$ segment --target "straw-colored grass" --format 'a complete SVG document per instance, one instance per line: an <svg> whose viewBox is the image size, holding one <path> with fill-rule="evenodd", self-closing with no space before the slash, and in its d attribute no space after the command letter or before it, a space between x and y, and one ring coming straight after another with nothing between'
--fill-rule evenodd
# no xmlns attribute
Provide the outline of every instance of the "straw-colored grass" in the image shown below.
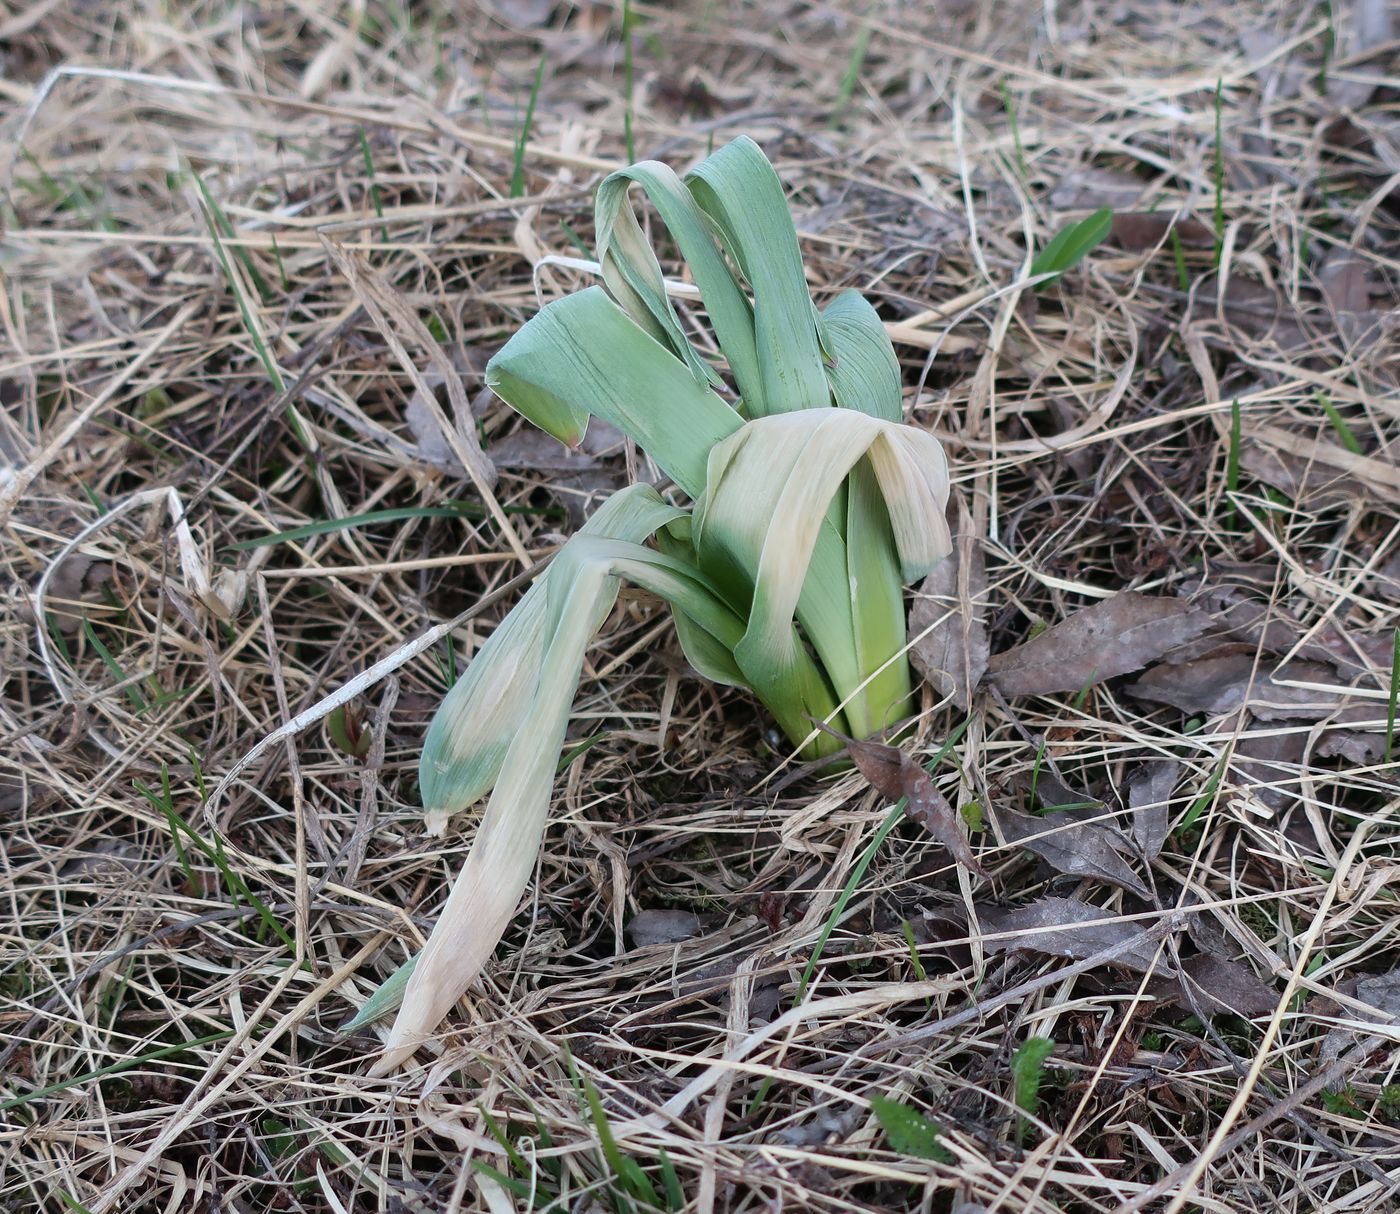
<svg viewBox="0 0 1400 1214"><path fill-rule="evenodd" d="M1400 568L1400 410L1393 314L1400 272L1393 48L1372 4L631 5L631 73L622 51L622 4L11 4L0 27L0 1207L20 1211L427 1211L636 1208L637 1167L665 1206L668 1166L688 1210L1288 1211L1377 1212L1400 1205L1400 1080L1375 979L1400 960L1396 770L1384 752ZM927 687L914 748L930 759L956 734L934 780L955 806L1026 806L1024 781L1044 769L1111 806L1143 761L1175 755L1174 832L1145 874L1156 901L1053 872L984 828L971 837L990 882L968 872L907 821L872 847L890 808L855 774L800 766L751 700L691 675L657 602L626 592L588 657L550 827L528 898L492 964L413 1068L368 1079L379 1037L336 1030L422 939L463 857L473 817L427 837L414 782L422 734L450 676L602 494L653 471L635 451L598 442L565 461L484 390L485 361L543 301L590 281L592 187L625 158L634 149L683 168L738 132L761 142L790 190L816 299L854 286L881 309L905 368L906 417L941 438L988 578L986 625L997 652L1122 589L1198 600L1244 585L1292 640L1258 650L1261 677L1298 641L1343 647L1365 729L1319 716L1190 714L1135 698L1120 677L1076 693L1007 697L985 686L965 714ZM978 917L1049 894L1081 896L1170 957L1209 938L1267 985L1269 1011L1210 1020L1164 1002L1139 972L996 947ZM1182 217L1179 251L1158 219L1135 220L1058 284L1022 291L1028 247L1101 206ZM870 1112L876 1095L908 1102L938 1123L950 1163L899 1150ZM1012 1057L1030 1036L1054 1041L1033 1113L1018 1108ZM477 434L498 475L474 465L458 422Z"/></svg>

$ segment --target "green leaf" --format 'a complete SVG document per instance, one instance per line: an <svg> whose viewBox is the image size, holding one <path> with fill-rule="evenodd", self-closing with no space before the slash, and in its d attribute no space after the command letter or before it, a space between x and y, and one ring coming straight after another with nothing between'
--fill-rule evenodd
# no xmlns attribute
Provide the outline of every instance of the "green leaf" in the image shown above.
<svg viewBox="0 0 1400 1214"><path fill-rule="evenodd" d="M1031 279L1046 274L1060 275L1075 265L1106 238L1111 230L1113 214L1111 208L1102 208L1085 218L1061 229L1033 260L1029 273Z"/></svg>
<svg viewBox="0 0 1400 1214"><path fill-rule="evenodd" d="M549 580L554 576L552 566L546 569L482 646L462 676L455 681L429 727L419 765L420 793L429 816L429 833L440 833L449 815L466 808L492 788L510 744L529 715L545 652ZM583 527L578 536L610 537L638 543L672 522L685 517L684 512L664 502L652 488L640 484L620 491L605 501Z"/></svg>
<svg viewBox="0 0 1400 1214"><path fill-rule="evenodd" d="M876 311L864 297L854 290L842 291L824 310L827 345L833 359L826 372L835 402L839 407L853 409L892 422L903 421L901 370L890 339Z"/></svg>
<svg viewBox="0 0 1400 1214"><path fill-rule="evenodd" d="M419 959L416 954L401 964L397 970L374 991L360 1010L352 1017L339 1026L337 1034L347 1035L390 1014L401 1004L404 991Z"/></svg>
<svg viewBox="0 0 1400 1214"><path fill-rule="evenodd" d="M892 1150L907 1156L949 1164L955 1162L954 1156L937 1142L942 1132L937 1126L908 1104L883 1096L871 1097L870 1104Z"/></svg>
<svg viewBox="0 0 1400 1214"><path fill-rule="evenodd" d="M846 522L847 590L852 605L853 633L858 669L867 682L864 702L880 708L884 718L862 722L868 733L888 728L909 714L912 688L908 662L902 658L907 637L902 574L888 514L875 474L868 461L862 458L850 472L847 484Z"/></svg>
<svg viewBox="0 0 1400 1214"><path fill-rule="evenodd" d="M587 1076L582 1076L582 1083L589 1112L593 1121L603 1156L614 1174L622 1182L628 1194L655 1207L660 1204L654 1189L635 1160L623 1155L613 1134L596 1087Z"/></svg>
<svg viewBox="0 0 1400 1214"><path fill-rule="evenodd" d="M687 183L703 211L714 221L723 241L752 290L761 394L746 393L743 400L751 417L828 405L830 396L823 365L818 316L808 291L795 229L782 185L770 162L752 140L741 136L700 163L687 177Z"/></svg>
<svg viewBox="0 0 1400 1214"><path fill-rule="evenodd" d="M346 754L356 758L363 758L368 754L373 742L372 734L361 728L350 705L340 705L330 713L326 719L326 729L333 743Z"/></svg>
<svg viewBox="0 0 1400 1214"><path fill-rule="evenodd" d="M695 546L702 567L737 569L749 577L755 588L745 636L734 652L741 669L779 682L793 677L797 655L790 639L794 612L801 606L849 606L848 590L838 578L808 579L808 572L829 505L857 461L867 456L888 513L903 576L920 577L951 550L945 511L949 487L946 464L937 440L925 432L847 410L822 408L755 419L712 452L707 492L695 509ZM853 644L854 622L844 631L846 646Z"/></svg>
<svg viewBox="0 0 1400 1214"><path fill-rule="evenodd" d="M572 447L581 443L590 414L615 426L645 450L671 479L693 498L702 493L709 448L741 426L741 420L725 401L700 383L675 356L642 329L597 286L546 305L487 365L487 384L510 405L541 428Z"/></svg>
<svg viewBox="0 0 1400 1214"><path fill-rule="evenodd" d="M585 531L567 542L528 596L529 629L517 626L527 604L523 599L458 682L431 726L419 770L426 805L460 802L463 791L475 792L495 783L473 845L403 992L403 1001L376 1074L398 1065L439 1022L485 964L505 930L532 873L546 821L552 787L587 647L613 606L623 578L679 606L688 618L720 645L731 648L743 635L744 623L697 568L633 542ZM644 486L616 495L636 508L624 515L643 529L656 529L676 513ZM804 706L785 685L776 684L770 708L787 729ZM454 701L463 684L474 688Z"/></svg>
<svg viewBox="0 0 1400 1214"><path fill-rule="evenodd" d="M609 290L630 316L687 363L700 383L718 383L718 377L687 340L666 290L662 270L631 205L630 187L640 186L676 242L700 292L715 335L743 396L762 392L755 344L753 308L712 235L711 226L690 193L671 168L657 162L643 162L612 174L600 185L595 205L598 257Z"/></svg>

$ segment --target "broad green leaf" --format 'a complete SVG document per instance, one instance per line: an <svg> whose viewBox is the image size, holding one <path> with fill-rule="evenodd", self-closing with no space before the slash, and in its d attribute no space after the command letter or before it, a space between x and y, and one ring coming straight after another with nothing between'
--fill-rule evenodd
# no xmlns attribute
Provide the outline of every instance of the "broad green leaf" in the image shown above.
<svg viewBox="0 0 1400 1214"><path fill-rule="evenodd" d="M906 637L906 618L900 566L888 515L874 471L864 458L851 469L847 485L846 547L848 571L847 590L852 606L853 636L859 671L869 681L863 703L877 709L883 719L862 721L864 735L887 729L910 713L911 678L907 659L903 655Z"/></svg>
<svg viewBox="0 0 1400 1214"><path fill-rule="evenodd" d="M853 468L848 481L842 530L846 540L847 584L851 603L858 668L862 677L871 679L855 712L854 729L861 735L889 727L909 712L910 674L903 653L906 634L903 589L888 516L870 466L863 460ZM833 362L826 370L837 405L895 423L903 418L901 372L890 340L876 310L856 291L844 291L825 308L826 331ZM868 704L878 709L880 720L861 709Z"/></svg>
<svg viewBox="0 0 1400 1214"><path fill-rule="evenodd" d="M824 310L827 344L834 360L826 371L838 407L853 409L893 422L903 421L901 372L891 341L878 315L868 301L855 290L841 292Z"/></svg>
<svg viewBox="0 0 1400 1214"><path fill-rule="evenodd" d="M702 572L683 561L625 540L583 531L565 544L544 576L532 587L531 630L493 634L490 670L531 676L518 686L507 682L478 686L476 697L491 691L509 703L508 710L493 715L491 706L474 697L425 746L424 770L435 769L441 755L460 742L449 732L466 719L466 734L460 741L464 767L473 770L474 741L489 730L494 746L505 740L504 753L495 765L494 787L471 850L416 966L402 968L384 987L403 984L402 1004L377 1073L396 1067L440 1020L477 975L505 931L529 879L545 827L556 768L587 647L614 604L622 579L638 585L671 603L718 648L728 651L743 637L745 622L722 599ZM609 527L656 531L678 513L645 487L636 487L615 507ZM793 690L805 683L801 669L796 680L756 688L786 730L800 730L808 703ZM376 1015L383 1013L394 992L383 988L372 999ZM475 661L457 685L471 676Z"/></svg>
<svg viewBox="0 0 1400 1214"><path fill-rule="evenodd" d="M1105 239L1111 230L1113 213L1110 208L1103 208L1083 219L1061 229L1033 260L1028 274L1033 278L1043 274L1060 274L1071 268Z"/></svg>
<svg viewBox="0 0 1400 1214"><path fill-rule="evenodd" d="M630 186L639 185L674 238L697 286L723 355L729 364L741 395L761 391L752 306L715 241L710 227L689 191L670 168L658 162L644 162L610 175L599 187L595 208L598 255L609 290L635 320L649 328L689 365L699 381L714 380L714 372L689 343L666 291L661 268L631 205Z"/></svg>
<svg viewBox="0 0 1400 1214"><path fill-rule="evenodd" d="M597 286L548 304L517 333L487 365L487 384L512 407L560 440L574 446L582 441L590 414L612 424L640 445L674 482L693 498L702 492L709 449L743 423L723 399L699 383L682 362L640 327Z"/></svg>
<svg viewBox="0 0 1400 1214"><path fill-rule="evenodd" d="M751 417L828 405L829 397L819 337L819 318L808 291L795 229L780 179L755 142L742 136L703 160L687 177L687 183L698 204L713 221L753 293L755 344L761 382L761 396L746 393L743 400Z"/></svg>
<svg viewBox="0 0 1400 1214"><path fill-rule="evenodd" d="M600 567L588 568L586 579L572 583L578 609L560 615L539 667L539 679L527 719L512 737L473 844L405 989L403 1001L373 1074L383 1074L401 1065L443 1018L490 957L510 921L533 870L547 818L556 764L563 742L585 652L602 600L615 598L618 583Z"/></svg>

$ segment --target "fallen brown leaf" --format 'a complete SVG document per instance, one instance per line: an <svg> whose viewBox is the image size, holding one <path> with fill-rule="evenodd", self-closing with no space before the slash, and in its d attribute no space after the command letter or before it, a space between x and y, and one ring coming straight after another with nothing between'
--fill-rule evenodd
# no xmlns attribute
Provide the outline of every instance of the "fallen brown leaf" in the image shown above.
<svg viewBox="0 0 1400 1214"><path fill-rule="evenodd" d="M1278 567L1269 565L1258 571L1263 582L1250 583L1249 567L1240 566L1240 576L1206 589L1187 587L1193 604L1215 616L1216 630L1172 655L1172 662L1210 655L1224 637L1236 639L1280 657L1287 653L1311 661L1328 663L1349 679L1364 671L1389 671L1393 642L1389 634L1358 635L1332 619L1310 632L1296 617L1275 603L1263 601L1256 594L1271 592Z"/></svg>
<svg viewBox="0 0 1400 1214"><path fill-rule="evenodd" d="M1026 906L1010 910L979 910L978 916L984 934L983 945L988 952L1028 951L1078 960L1117 946L1119 950L1110 963L1137 972L1172 978L1176 972L1152 942L1138 940L1145 925L1075 899L1044 897Z"/></svg>
<svg viewBox="0 0 1400 1214"><path fill-rule="evenodd" d="M1226 1013L1248 1018L1265 1015L1274 1011L1278 1001L1276 992L1241 963L1208 952L1182 959L1180 972L1173 978L1152 982L1148 991L1157 999L1175 1004L1187 1011L1201 1010L1210 1015Z"/></svg>
<svg viewBox="0 0 1400 1214"><path fill-rule="evenodd" d="M1191 217L1178 219L1172 211L1150 212L1116 212L1112 218L1111 239L1121 247L1130 251L1139 251L1155 247L1170 239L1169 233L1174 229L1180 242L1187 247L1213 247L1214 233L1203 222Z"/></svg>
<svg viewBox="0 0 1400 1214"><path fill-rule="evenodd" d="M987 875L973 854L956 811L935 786L924 768L898 748L882 744L852 739L818 722L816 727L844 741L856 767L871 785L891 803L907 797L907 815L947 848L957 862L980 876Z"/></svg>
<svg viewBox="0 0 1400 1214"><path fill-rule="evenodd" d="M1394 1023L1400 1016L1400 968L1381 975L1364 977L1357 982L1355 997L1375 1011L1373 1015L1352 1007L1343 1009L1342 1015L1348 1019L1379 1023ZM1319 1063L1325 1063L1339 1056L1348 1043L1358 1035L1357 1030L1338 1026L1329 1029L1319 1050Z"/></svg>
<svg viewBox="0 0 1400 1214"><path fill-rule="evenodd" d="M1252 734L1238 740L1231 761L1231 768L1237 780L1263 804L1276 811L1280 811L1296 800L1307 746L1307 735L1301 731L1277 734Z"/></svg>
<svg viewBox="0 0 1400 1214"><path fill-rule="evenodd" d="M1210 616L1176 600L1126 592L1075 613L1028 642L990 658L987 674L1004 695L1035 695L1075 691L1110 678L1139 670L1173 648L1198 636L1211 626Z"/></svg>
<svg viewBox="0 0 1400 1214"><path fill-rule="evenodd" d="M1306 348L1311 342L1294 307L1271 287L1258 281L1233 274L1227 280L1221 299L1218 278L1212 274L1202 280L1197 290L1191 319L1211 321L1222 315L1228 326L1244 335L1273 343L1280 351L1293 352Z"/></svg>
<svg viewBox="0 0 1400 1214"><path fill-rule="evenodd" d="M1179 778L1181 764L1175 760L1154 760L1141 766L1128 781L1128 806L1132 813L1130 824L1130 836L1145 858L1150 860L1160 853L1170 829L1170 812L1167 804Z"/></svg>
<svg viewBox="0 0 1400 1214"><path fill-rule="evenodd" d="M991 812L994 824L1004 843L1021 847L1040 857L1061 874L1095 878L1128 890L1144 898L1150 898L1150 891L1121 852L1132 850L1132 843L1114 823L1106 806L1099 803L1095 806L1063 809L1039 815L1028 815L1004 806L994 807Z"/></svg>
<svg viewBox="0 0 1400 1214"><path fill-rule="evenodd" d="M971 520L964 515L954 538L951 554L926 577L910 610L909 629L911 639L910 660L915 669L941 694L950 695L956 707L965 712L988 664L989 642L984 622L988 584L981 549L970 532Z"/></svg>
<svg viewBox="0 0 1400 1214"><path fill-rule="evenodd" d="M1371 297L1382 285L1373 265L1352 249L1343 246L1331 249L1317 272L1317 280L1343 341L1349 346L1366 338L1380 335L1381 313L1371 306Z"/></svg>
<svg viewBox="0 0 1400 1214"><path fill-rule="evenodd" d="M1176 665L1164 664L1154 666L1126 688L1129 693L1141 699L1170 705L1188 713L1224 714L1246 707L1259 720L1274 721L1336 719L1337 724L1353 724L1378 718L1378 711L1346 693L1348 689L1340 686L1331 666L1302 660L1287 662L1273 670L1252 651L1229 650ZM1289 685L1293 683L1319 684L1336 690L1320 690Z"/></svg>

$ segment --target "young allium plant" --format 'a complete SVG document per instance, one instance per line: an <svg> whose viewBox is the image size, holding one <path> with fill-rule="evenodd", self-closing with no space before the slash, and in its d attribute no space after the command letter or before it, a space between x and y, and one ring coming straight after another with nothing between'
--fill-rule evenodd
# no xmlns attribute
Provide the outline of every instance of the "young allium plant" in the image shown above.
<svg viewBox="0 0 1400 1214"><path fill-rule="evenodd" d="M922 576L948 553L946 460L936 438L902 422L900 371L889 339L873 308L855 291L844 291L819 312L808 294L796 233L778 177L756 143L742 137L704 160L683 181L660 162L639 163L604 180L595 201L598 254L606 284L548 304L487 365L488 383L503 400L554 437L577 446L592 416L612 424L644 449L694 507L683 510L643 484L616 492L562 549L480 651L446 697L427 734L419 772L423 801L433 826L491 793L472 849L422 954L387 982L354 1023L363 1023L403 1000L378 1071L394 1068L433 1030L479 972L504 932L534 868L585 652L627 580L668 602L686 659L706 678L753 691L802 755L817 758L841 745L811 720L862 739L895 723L910 712L911 680L905 653L904 583ZM649 198L690 269L737 399L708 358L691 344L632 206L634 184Z"/></svg>

